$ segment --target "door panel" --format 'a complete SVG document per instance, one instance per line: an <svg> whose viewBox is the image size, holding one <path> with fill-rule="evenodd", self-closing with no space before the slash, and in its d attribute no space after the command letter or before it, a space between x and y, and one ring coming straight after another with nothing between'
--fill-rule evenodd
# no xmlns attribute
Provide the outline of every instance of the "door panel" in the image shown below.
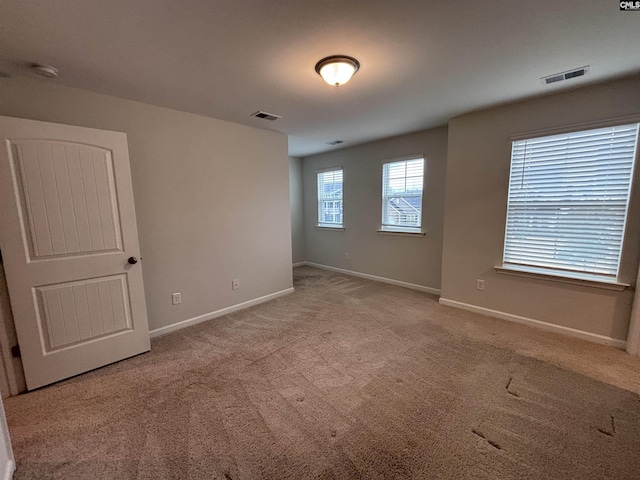
<svg viewBox="0 0 640 480"><path fill-rule="evenodd" d="M25 227L23 234L29 248L29 260L87 253L121 250L122 240L118 227L119 222L111 152L95 146L53 141L8 141L13 153L10 159L13 174Z"/></svg>
<svg viewBox="0 0 640 480"><path fill-rule="evenodd" d="M126 261L130 257L140 257L127 146L126 134L4 117L0 117L0 138L5 142L0 151L0 245L3 253L7 279L28 389L32 389L149 350L149 341L141 262L131 265Z"/></svg>
<svg viewBox="0 0 640 480"><path fill-rule="evenodd" d="M66 346L88 341L107 335L133 329L127 292L129 291L125 274L101 278L85 280L35 288L37 305L37 314L44 341L43 350L47 353Z"/></svg>

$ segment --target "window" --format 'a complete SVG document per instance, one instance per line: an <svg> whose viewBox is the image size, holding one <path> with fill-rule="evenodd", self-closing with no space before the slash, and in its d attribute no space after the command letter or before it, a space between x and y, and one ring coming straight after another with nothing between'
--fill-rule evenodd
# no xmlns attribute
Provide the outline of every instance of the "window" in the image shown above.
<svg viewBox="0 0 640 480"><path fill-rule="evenodd" d="M613 283L618 281L619 267L636 152L639 123L513 141L503 262L503 268L564 277Z"/></svg>
<svg viewBox="0 0 640 480"><path fill-rule="evenodd" d="M383 163L382 196L382 231L420 233L422 224L422 201L424 174L424 158L420 157L399 161Z"/></svg>
<svg viewBox="0 0 640 480"><path fill-rule="evenodd" d="M342 169L331 169L333 170L322 171L317 173L318 220L318 227L342 228L343 224L343 173Z"/></svg>

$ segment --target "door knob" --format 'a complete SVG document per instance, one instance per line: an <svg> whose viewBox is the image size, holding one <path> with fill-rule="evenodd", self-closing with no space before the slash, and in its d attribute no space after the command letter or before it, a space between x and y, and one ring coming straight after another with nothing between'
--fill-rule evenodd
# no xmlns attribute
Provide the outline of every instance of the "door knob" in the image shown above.
<svg viewBox="0 0 640 480"><path fill-rule="evenodd" d="M132 256L128 258L128 263L132 265L137 263L138 262L137 258Z"/></svg>

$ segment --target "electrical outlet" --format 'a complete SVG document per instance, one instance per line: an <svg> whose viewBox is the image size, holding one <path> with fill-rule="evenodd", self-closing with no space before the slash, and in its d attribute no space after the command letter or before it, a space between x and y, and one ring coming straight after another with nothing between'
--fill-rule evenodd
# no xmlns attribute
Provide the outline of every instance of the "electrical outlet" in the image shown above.
<svg viewBox="0 0 640 480"><path fill-rule="evenodd" d="M239 279L236 279L232 280L232 289L234 290L238 290L240 287L240 281Z"/></svg>
<svg viewBox="0 0 640 480"><path fill-rule="evenodd" d="M177 292L172 294L172 305L176 305L181 304L181 293L179 292Z"/></svg>
<svg viewBox="0 0 640 480"><path fill-rule="evenodd" d="M476 279L476 289L482 291L486 290L485 289L485 280L483 279Z"/></svg>
<svg viewBox="0 0 640 480"><path fill-rule="evenodd" d="M344 254L344 258L347 262L350 258L350 254L346 252Z"/></svg>

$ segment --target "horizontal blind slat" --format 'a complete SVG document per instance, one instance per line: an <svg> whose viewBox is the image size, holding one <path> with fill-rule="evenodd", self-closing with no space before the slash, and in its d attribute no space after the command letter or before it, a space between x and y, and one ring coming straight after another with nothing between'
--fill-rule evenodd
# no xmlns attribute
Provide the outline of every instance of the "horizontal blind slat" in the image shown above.
<svg viewBox="0 0 640 480"><path fill-rule="evenodd" d="M323 171L317 173L318 217L318 224L333 225L342 225L342 207L343 185L343 171L340 167L339 169Z"/></svg>
<svg viewBox="0 0 640 480"><path fill-rule="evenodd" d="M424 175L424 158L384 163L383 168L382 203L382 214L381 225L386 226L397 226L420 227L422 214L422 199Z"/></svg>
<svg viewBox="0 0 640 480"><path fill-rule="evenodd" d="M631 178L633 172L639 123L512 141L512 160L510 174L503 262L508 263L610 275L617 275L626 219Z"/></svg>

